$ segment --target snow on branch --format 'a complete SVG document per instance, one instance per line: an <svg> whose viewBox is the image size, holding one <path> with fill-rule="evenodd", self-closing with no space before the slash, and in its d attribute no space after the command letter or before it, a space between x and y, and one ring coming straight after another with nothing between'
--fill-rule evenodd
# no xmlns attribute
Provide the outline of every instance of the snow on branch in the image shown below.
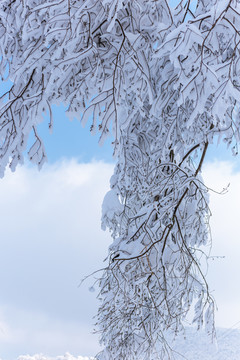
<svg viewBox="0 0 240 360"><path fill-rule="evenodd" d="M203 247L210 244L209 225L208 191L201 177L201 170L208 147L216 136L232 148L233 155L238 152L240 117L239 99L240 83L239 47L240 41L240 0L219 0L177 1L174 8L165 0L59 0L2 0L0 6L0 73L3 80L7 75L13 84L11 90L1 99L0 118L0 173L2 177L7 163L14 170L17 164L22 162L29 134L32 130L36 139L29 151L29 159L41 167L46 158L44 146L37 132L37 126L46 110L51 112L51 104L65 103L68 116L80 119L83 125L92 120L91 131L99 134L101 144L111 133L117 162L110 189L103 203L103 228L109 228L114 241L109 250L108 266L100 280L101 290L99 296L101 303L98 314L98 326L105 349L97 359L152 360L170 358L170 346L165 340L165 332L170 331L176 334L183 329L190 312L194 313L192 320L200 328L204 323L209 332L214 334L214 303L201 264L205 255Z"/></svg>

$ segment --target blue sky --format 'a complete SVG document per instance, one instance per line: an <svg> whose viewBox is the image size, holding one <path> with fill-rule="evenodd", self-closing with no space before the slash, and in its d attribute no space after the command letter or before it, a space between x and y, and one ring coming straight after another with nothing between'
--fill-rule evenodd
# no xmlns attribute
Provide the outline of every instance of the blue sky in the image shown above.
<svg viewBox="0 0 240 360"><path fill-rule="evenodd" d="M65 110L64 106L58 106L54 105L52 108L52 112L54 120L53 131L51 135L48 128L48 116L44 117L47 119L38 125L38 131L44 142L48 158L48 163L53 163L57 161L61 158L70 158L74 157L83 162L87 162L93 159L98 160L103 160L110 162L114 161L112 157L113 149L111 145L112 138L107 139L103 146L99 147L97 135L92 137L89 129L91 124L90 122L86 125L85 129L81 126L80 121L76 119L70 121L65 114ZM1 82L0 91L0 96L2 95L11 88L11 81ZM34 138L30 135L29 144L30 146L32 142Z"/></svg>
<svg viewBox="0 0 240 360"><path fill-rule="evenodd" d="M67 158L75 157L82 162L87 162L93 159L98 160L104 160L109 162L113 161L112 155L113 151L111 144L112 138L109 138L101 148L98 144L97 134L96 136L91 135L90 130L91 121L88 123L85 128L82 127L79 120L75 119L70 121L65 114L64 106L52 106L54 120L55 118L52 135L49 132L46 120L39 127L39 132L44 140L49 162L52 163L58 160L62 157Z"/></svg>

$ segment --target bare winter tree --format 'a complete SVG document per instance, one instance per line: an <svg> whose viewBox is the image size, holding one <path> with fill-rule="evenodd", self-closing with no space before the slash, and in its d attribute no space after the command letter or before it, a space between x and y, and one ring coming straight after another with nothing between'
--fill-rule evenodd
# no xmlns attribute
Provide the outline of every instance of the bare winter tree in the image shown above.
<svg viewBox="0 0 240 360"><path fill-rule="evenodd" d="M201 265L203 246L209 243L209 228L208 189L204 186L200 173L208 146L216 136L231 146L235 155L239 138L240 116L239 106L240 74L239 54L240 32L240 0L181 0L175 1L155 0L2 0L0 4L0 44L1 58L0 71L3 80L10 79L14 85L2 98L0 114L0 168L2 177L8 162L12 170L23 161L23 154L30 132L35 134L35 142L28 151L29 159L41 167L46 158L43 144L37 132L37 126L46 110L50 115L49 129L52 129L51 105L62 103L68 106L67 115L81 119L83 125L92 116L91 132L100 132L100 143L111 133L117 163L111 181L111 191L107 193L103 203L103 228L109 228L114 239L109 251L109 263L100 281L100 294L101 304L98 314L98 325L104 350L97 358L107 360L145 360L168 359L168 349L165 339L165 330L177 333L182 330L187 315L193 310L193 320L200 328L204 322L210 332L214 332L214 305Z"/></svg>

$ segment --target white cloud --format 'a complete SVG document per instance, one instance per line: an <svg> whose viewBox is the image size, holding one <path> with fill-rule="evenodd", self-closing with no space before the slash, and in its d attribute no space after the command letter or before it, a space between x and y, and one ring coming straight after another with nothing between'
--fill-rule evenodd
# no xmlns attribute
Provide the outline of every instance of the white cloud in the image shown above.
<svg viewBox="0 0 240 360"><path fill-rule="evenodd" d="M113 171L113 165L99 162L84 164L79 164L74 160L47 166L39 173L35 168L19 167L15 174L7 172L6 177L0 181L0 207L1 239L0 264L0 359L13 360L21 354L45 353L52 357L70 352L76 355L94 355L98 350L97 337L90 334L97 309L96 294L88 291L91 281L78 288L79 281L86 275L103 266L102 259L106 257L110 234L100 231L101 206L102 200L109 187L109 179ZM225 255L225 259L216 259L210 263L208 279L219 307L217 315L217 325L229 327L240 320L240 288L238 279L240 272L239 208L240 196L240 173L234 172L230 163L207 163L204 169L204 177L209 187L219 190L231 183L228 194L223 196L211 194L213 248L212 255Z"/></svg>
<svg viewBox="0 0 240 360"><path fill-rule="evenodd" d="M102 199L109 187L109 179L113 171L113 165L98 162L85 164L79 164L74 160L45 167L40 173L34 168L21 167L13 174L8 172L0 184L0 212L1 234L0 269L0 316L3 332L0 336L0 356L4 359L15 359L19 354L43 352L56 356L67 351L77 354L94 355L98 349L97 338L89 334L95 321L91 319L97 312L96 293L88 292L89 282L78 288L81 279L93 271L103 267L102 261L106 256L110 235L101 231L100 224Z"/></svg>
<svg viewBox="0 0 240 360"><path fill-rule="evenodd" d="M215 190L220 192L230 184L228 191L225 195L220 195L210 192L210 208L212 212L211 224L213 244L212 251L212 256L224 256L224 258L216 258L209 263L209 272L208 276L210 284L210 288L214 290L213 294L217 302L218 308L216 315L216 322L218 326L227 327L231 327L235 325L240 328L240 284L239 280L240 274L240 233L239 229L240 219L240 172L236 172L231 162L210 162L205 165L204 172L204 177L206 185Z"/></svg>

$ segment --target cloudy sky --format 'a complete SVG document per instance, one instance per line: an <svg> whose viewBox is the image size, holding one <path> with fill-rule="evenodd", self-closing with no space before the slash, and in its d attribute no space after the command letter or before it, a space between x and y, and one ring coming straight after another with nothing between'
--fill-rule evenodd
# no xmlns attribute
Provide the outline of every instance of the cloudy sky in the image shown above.
<svg viewBox="0 0 240 360"><path fill-rule="evenodd" d="M102 148L97 148L97 139L90 136L87 130L83 130L78 122L71 123L63 117L63 109L55 108L55 117L56 121L53 135L49 137L43 124L41 131L46 144L49 161L40 172L27 163L14 173L7 171L5 178L0 181L0 211L1 233L0 270L0 359L13 360L24 354L44 353L53 356L59 355L69 352L75 355L94 355L99 349L97 335L92 335L94 321L92 318L97 311L96 292L88 291L93 282L89 281L78 287L82 278L104 265L102 261L107 253L107 247L111 240L109 234L100 230L101 204L104 195L108 189L109 179L113 170L110 143ZM219 192L231 182L227 195L211 195L213 249L212 253L213 257L209 264L209 281L219 309L216 315L216 325L223 327L240 327L240 287L239 283L240 267L239 214L240 188L240 159L233 160L229 154L212 146L203 173L207 185Z"/></svg>

